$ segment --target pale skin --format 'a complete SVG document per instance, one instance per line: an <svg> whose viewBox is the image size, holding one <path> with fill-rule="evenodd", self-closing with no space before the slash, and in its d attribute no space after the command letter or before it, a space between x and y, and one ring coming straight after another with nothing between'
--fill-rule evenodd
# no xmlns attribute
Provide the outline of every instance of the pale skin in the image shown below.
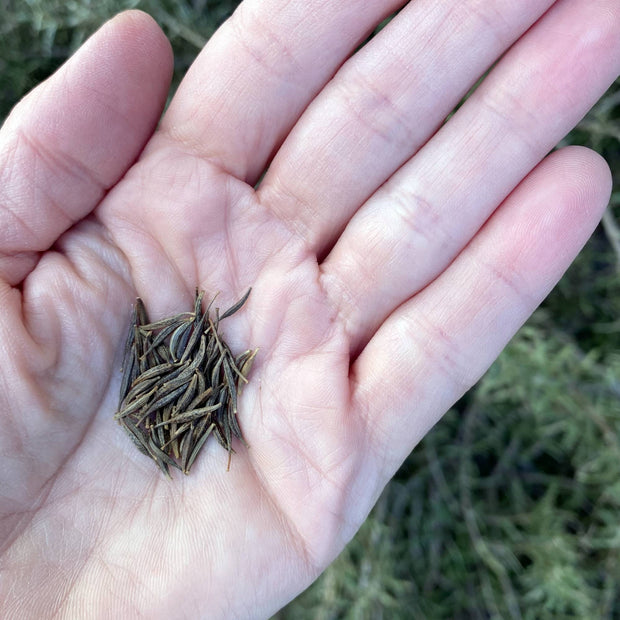
<svg viewBox="0 0 620 620"><path fill-rule="evenodd" d="M361 51L350 55L376 24L405 3L398 0L317 1L247 0L201 52L159 125L173 65L169 44L155 23L141 12L125 12L102 27L55 75L31 92L15 109L0 132L0 386L0 616L13 618L78 617L218 618L267 617L308 586L352 538L387 482L420 439L485 370L562 275L595 228L610 195L609 168L598 155L580 147L549 152L599 98L620 72L620 4L615 0L416 0ZM188 478L175 471L172 482L136 450L112 418L118 398L120 355L133 301L141 295L153 319L190 309L196 284L227 307L253 286L248 304L222 327L232 349L261 348L238 407L248 449L238 444L228 473L226 452L210 441ZM480 76L502 56L486 81L444 126L441 122Z"/></svg>

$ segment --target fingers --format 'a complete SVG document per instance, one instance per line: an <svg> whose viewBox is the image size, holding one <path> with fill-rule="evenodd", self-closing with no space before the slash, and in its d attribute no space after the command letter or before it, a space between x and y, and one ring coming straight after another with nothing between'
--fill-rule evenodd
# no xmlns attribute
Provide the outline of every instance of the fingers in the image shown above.
<svg viewBox="0 0 620 620"><path fill-rule="evenodd" d="M50 247L63 232L91 211L109 188L117 182L137 156L154 129L163 108L171 77L172 61L169 43L151 18L137 10L118 15L93 35L67 63L16 106L0 132L0 277L13 284L21 281L34 265L37 253Z"/></svg>
<svg viewBox="0 0 620 620"><path fill-rule="evenodd" d="M620 25L620 6L609 1L591 2L568 0L557 4L504 58L467 102L421 151L384 185L352 219L323 265L325 287L341 309L351 340L353 353L358 351L390 312L440 274L483 224L495 208L550 149L573 127L616 77L620 68L620 39L616 36Z"/></svg>
<svg viewBox="0 0 620 620"><path fill-rule="evenodd" d="M321 257L362 202L427 141L448 114L484 71L552 4L552 0L534 0L516 3L510 0L447 2L422 0L409 4L381 33L350 60L308 109L275 158L259 190L263 202L303 237Z"/></svg>
<svg viewBox="0 0 620 620"><path fill-rule="evenodd" d="M170 139L199 156L212 160L221 168L253 184L262 172L272 154L308 103L360 41L386 16L403 4L403 0L356 0L345 2L327 2L319 0L245 0L230 19L216 33L194 63L179 88L162 122L162 137Z"/></svg>
<svg viewBox="0 0 620 620"><path fill-rule="evenodd" d="M559 279L595 228L609 197L611 181L608 167L597 154L579 147L570 147L553 154L537 167L488 221L471 243L439 278L390 316L363 351L353 367L354 404L367 427L371 447L369 467L380 465L383 484L393 473L412 448L451 405L481 376L513 335Z"/></svg>

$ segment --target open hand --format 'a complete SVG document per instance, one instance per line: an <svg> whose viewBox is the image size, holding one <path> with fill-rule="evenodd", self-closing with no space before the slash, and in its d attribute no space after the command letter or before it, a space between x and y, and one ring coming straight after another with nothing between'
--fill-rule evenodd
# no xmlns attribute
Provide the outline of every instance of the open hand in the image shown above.
<svg viewBox="0 0 620 620"><path fill-rule="evenodd" d="M477 380L560 277L596 226L610 194L610 170L596 153L571 147L544 157L614 81L620 68L620 7L616 0L412 1L362 50L350 55L379 22L404 4L403 0L308 1L246 0L199 55L158 127L173 64L168 43L154 21L138 11L121 14L96 33L69 62L18 105L0 132L0 399L0 607L3 617L267 617L311 583L352 537L399 464L437 420ZM170 482L131 443L112 418L118 400L121 349L135 296L142 296L152 319L190 309L196 285L228 307L252 285L250 300L221 327L233 350L260 349L238 407L248 449L238 444L228 473L226 452L210 441L188 477L175 472ZM444 119L484 72L496 62L488 77L446 124Z"/></svg>

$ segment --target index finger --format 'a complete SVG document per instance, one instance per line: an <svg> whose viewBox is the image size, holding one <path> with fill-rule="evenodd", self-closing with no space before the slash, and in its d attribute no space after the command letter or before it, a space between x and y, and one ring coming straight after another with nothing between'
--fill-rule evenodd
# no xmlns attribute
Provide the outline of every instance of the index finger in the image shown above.
<svg viewBox="0 0 620 620"><path fill-rule="evenodd" d="M233 15L211 38L183 80L162 122L159 138L169 139L198 156L209 159L226 171L253 184L261 173L274 152L309 102L329 79L346 58L379 22L406 2L402 0L353 0L346 2L314 0L245 0Z"/></svg>

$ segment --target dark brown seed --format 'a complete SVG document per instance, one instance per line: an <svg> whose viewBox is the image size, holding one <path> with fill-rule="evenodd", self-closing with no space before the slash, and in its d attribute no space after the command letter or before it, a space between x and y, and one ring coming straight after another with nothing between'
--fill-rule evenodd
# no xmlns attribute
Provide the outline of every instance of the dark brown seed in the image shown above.
<svg viewBox="0 0 620 620"><path fill-rule="evenodd" d="M158 410L155 418L154 423L153 429L155 429L154 439L156 439L156 444L161 448L167 442L164 426L168 424L168 421L171 407L167 407L162 410Z"/></svg>
<svg viewBox="0 0 620 620"><path fill-rule="evenodd" d="M194 444L191 430L191 426L190 429L183 437L181 441L180 448L181 468L184 473L187 473L187 466L193 445Z"/></svg>
<svg viewBox="0 0 620 620"><path fill-rule="evenodd" d="M130 420L121 420L121 425L139 451L147 456L151 456L148 449L148 445L147 440L142 432L136 426L132 424Z"/></svg>
<svg viewBox="0 0 620 620"><path fill-rule="evenodd" d="M182 370L182 372L177 374L177 376L170 378L166 378L164 382L160 386L159 395L164 395L182 386L187 386L194 374L187 364Z"/></svg>
<svg viewBox="0 0 620 620"><path fill-rule="evenodd" d="M136 300L135 308L136 314L136 326L145 326L148 322L148 316L142 299L138 297Z"/></svg>
<svg viewBox="0 0 620 620"><path fill-rule="evenodd" d="M219 379L219 375L221 367L224 357L220 356L214 366L211 372L211 384L216 386L220 383Z"/></svg>
<svg viewBox="0 0 620 620"><path fill-rule="evenodd" d="M167 454L158 447L154 442L152 436L149 439L149 447L154 455L168 465L180 469L179 465Z"/></svg>
<svg viewBox="0 0 620 620"><path fill-rule="evenodd" d="M161 408L170 403L174 401L176 397L180 395L186 388L184 384L175 390L162 396L160 396L158 392L156 399L148 405L148 407L142 414L142 418L139 420L142 421L149 415L155 412L159 408Z"/></svg>
<svg viewBox="0 0 620 620"><path fill-rule="evenodd" d="M243 306L250 294L252 289L250 287L242 298L219 317L220 321L230 316L235 313Z"/></svg>
<svg viewBox="0 0 620 620"><path fill-rule="evenodd" d="M243 377L247 379L247 377L251 369L254 360L258 352L258 349L255 349L247 359L245 359L243 363L239 365L240 371Z"/></svg>
<svg viewBox="0 0 620 620"><path fill-rule="evenodd" d="M195 315L191 312L185 312L151 323L140 323L140 330L144 333L150 333L167 327L174 324L178 324L193 321Z"/></svg>
<svg viewBox="0 0 620 620"><path fill-rule="evenodd" d="M144 407L148 405L149 401L155 394L157 390L157 387L153 387L150 391L128 404L119 410L115 416L117 419L126 417L129 415L139 411Z"/></svg>
<svg viewBox="0 0 620 620"><path fill-rule="evenodd" d="M121 367L121 372L125 372L134 356L135 350L135 329L137 317L135 305L134 306L129 330L128 331L125 343L122 366Z"/></svg>
<svg viewBox="0 0 620 620"><path fill-rule="evenodd" d="M186 411L178 414L174 416L173 421L177 424L196 420L210 414L214 411L220 409L221 405L219 404L215 404L209 406L191 410Z"/></svg>
<svg viewBox="0 0 620 620"><path fill-rule="evenodd" d="M248 446L244 439L240 428L238 422L237 415L232 409L231 403L228 403L228 424L234 436L238 439L247 447Z"/></svg>
<svg viewBox="0 0 620 620"><path fill-rule="evenodd" d="M201 404L209 399L209 397L213 395L213 387L209 387L208 389L198 394L191 403L187 407L188 410L197 408ZM211 402L207 404L212 404Z"/></svg>
<svg viewBox="0 0 620 620"><path fill-rule="evenodd" d="M196 289L194 307L194 321L196 325L201 321L202 311L202 301L204 297L204 291L199 291L198 286Z"/></svg>
<svg viewBox="0 0 620 620"><path fill-rule="evenodd" d="M181 435L185 435L188 431L192 432L191 431L192 422L188 422L178 427L174 432L171 431L168 441L162 446L162 450L172 445L174 441L178 441L178 439ZM174 457L179 458L178 452ZM173 425L171 422L171 426Z"/></svg>
<svg viewBox="0 0 620 620"><path fill-rule="evenodd" d="M224 449L228 450L229 447L222 431L222 428L216 423L214 426L213 431L212 431L218 442Z"/></svg>
<svg viewBox="0 0 620 620"><path fill-rule="evenodd" d="M180 360L181 355L190 336L193 325L193 322L188 322L180 325L174 332L171 337L169 346L172 357L176 360Z"/></svg>
<svg viewBox="0 0 620 620"><path fill-rule="evenodd" d="M209 436L215 428L215 424L211 423L207 429L203 432L197 440L189 457L183 467L184 473L188 474L195 460L202 449L205 443Z"/></svg>
<svg viewBox="0 0 620 620"><path fill-rule="evenodd" d="M176 363L166 363L157 365L146 370L138 375L134 381L132 386L140 382L150 379L154 377L160 377L179 368L178 362ZM182 371L182 367L180 373Z"/></svg>
<svg viewBox="0 0 620 620"><path fill-rule="evenodd" d="M125 358L123 362L122 377L119 399L119 408L121 402L125 399L129 391L133 375L134 367L137 363L137 357L135 345L132 338L132 342L128 351L125 352Z"/></svg>
<svg viewBox="0 0 620 620"><path fill-rule="evenodd" d="M134 400L142 394L150 390L159 379L158 377L151 377L153 378L142 381L137 382L126 395L124 400L128 403Z"/></svg>
<svg viewBox="0 0 620 620"><path fill-rule="evenodd" d="M195 349L195 347L199 341L203 331L204 317L196 324L195 324L192 332L183 351L180 360L182 364Z"/></svg>
<svg viewBox="0 0 620 620"><path fill-rule="evenodd" d="M181 411L185 410L191 402L194 397L196 392L196 388L198 381L198 375L195 371L191 380L187 386L185 393L181 397L177 402L174 407L175 413Z"/></svg>
<svg viewBox="0 0 620 620"><path fill-rule="evenodd" d="M154 339L150 342L148 347L144 354L146 354L160 346L165 340L178 326L178 325L175 321L160 331Z"/></svg>
<svg viewBox="0 0 620 620"><path fill-rule="evenodd" d="M198 371L196 374L197 378L197 385L196 389L198 394L201 394L205 392L207 388L206 387L206 381L204 373L202 371Z"/></svg>
<svg viewBox="0 0 620 620"><path fill-rule="evenodd" d="M223 366L225 381L227 385L229 392L230 397L232 404L234 413L237 413L237 387L228 359L224 358L223 362Z"/></svg>

